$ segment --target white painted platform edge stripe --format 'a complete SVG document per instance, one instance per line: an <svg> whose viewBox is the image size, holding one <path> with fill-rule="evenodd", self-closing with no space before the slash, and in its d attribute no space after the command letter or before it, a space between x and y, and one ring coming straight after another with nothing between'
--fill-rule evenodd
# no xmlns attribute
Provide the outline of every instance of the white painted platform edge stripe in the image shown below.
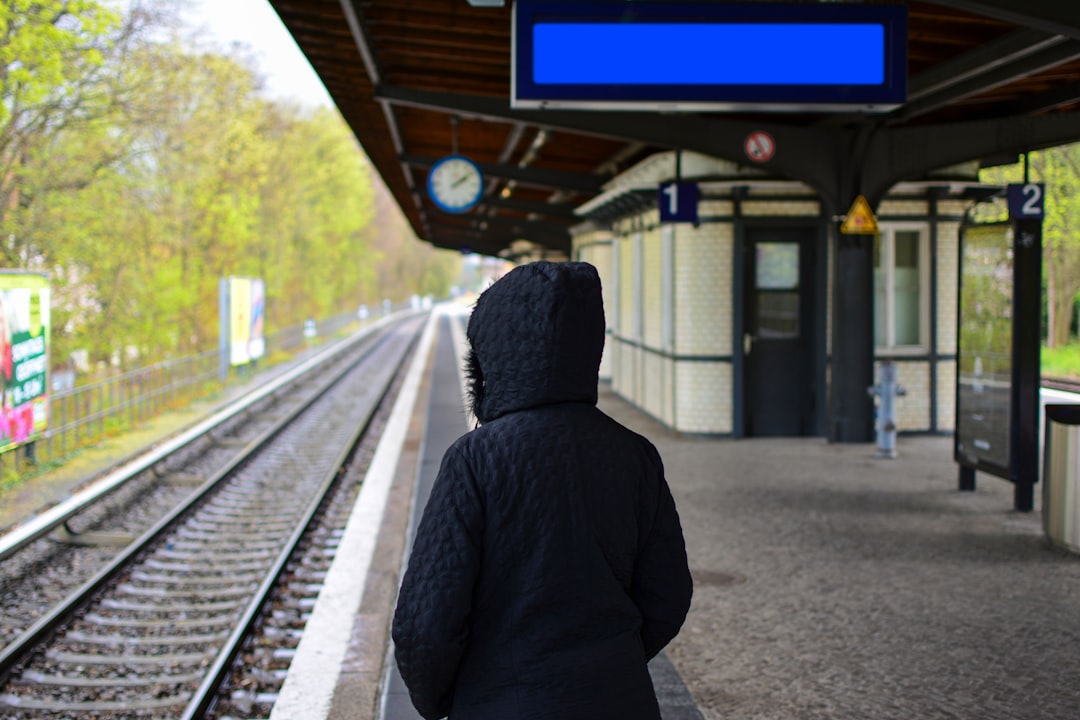
<svg viewBox="0 0 1080 720"><path fill-rule="evenodd" d="M270 716L270 720L325 720L329 714L335 689L351 634L350 630L361 603L391 485L418 396L423 373L433 348L437 315L431 312L400 392L372 459L337 552Z"/></svg>
<svg viewBox="0 0 1080 720"><path fill-rule="evenodd" d="M436 313L441 316L450 316L451 337L457 364L460 394L465 413L466 425L462 432L468 432L475 427L475 417L470 411L465 393L466 384L465 373L465 351L468 343L454 315L471 314L471 310L458 304L450 303L436 307ZM385 654L378 713L376 717L380 720L386 717L394 659L394 644L391 637ZM408 523L406 541L403 551L402 563L403 573L407 562L415 532L415 526L418 521L416 509L417 497L416 487L419 483L421 461L418 465ZM427 441L426 435L421 442L421 458L424 454Z"/></svg>

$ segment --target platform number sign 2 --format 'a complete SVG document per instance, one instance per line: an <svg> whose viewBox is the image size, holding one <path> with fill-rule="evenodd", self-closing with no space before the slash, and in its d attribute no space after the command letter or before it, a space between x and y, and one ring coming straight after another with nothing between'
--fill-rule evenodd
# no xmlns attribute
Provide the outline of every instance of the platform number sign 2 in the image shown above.
<svg viewBox="0 0 1080 720"><path fill-rule="evenodd" d="M679 222L698 223L698 187L697 183L679 182L660 183L657 199L661 222Z"/></svg>
<svg viewBox="0 0 1080 720"><path fill-rule="evenodd" d="M1044 209L1045 187L1043 183L1025 183L1023 184L1011 184L1007 186L1007 200L1010 219L1040 219L1044 217Z"/></svg>

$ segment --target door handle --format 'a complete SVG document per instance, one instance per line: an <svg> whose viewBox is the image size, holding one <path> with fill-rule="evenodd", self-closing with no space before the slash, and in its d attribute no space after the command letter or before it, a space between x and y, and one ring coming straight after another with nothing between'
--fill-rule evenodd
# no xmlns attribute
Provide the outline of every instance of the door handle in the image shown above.
<svg viewBox="0 0 1080 720"><path fill-rule="evenodd" d="M744 336L744 355L749 355L751 351L753 342L757 340L757 337L747 332Z"/></svg>

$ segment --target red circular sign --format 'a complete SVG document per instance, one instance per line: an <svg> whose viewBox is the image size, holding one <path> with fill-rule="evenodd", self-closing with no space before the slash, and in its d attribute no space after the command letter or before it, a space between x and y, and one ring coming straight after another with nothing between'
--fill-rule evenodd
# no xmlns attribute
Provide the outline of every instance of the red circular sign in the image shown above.
<svg viewBox="0 0 1080 720"><path fill-rule="evenodd" d="M775 153L776 147L774 139L769 133L762 131L754 131L747 136L744 142L744 152L751 161L762 163L771 160Z"/></svg>

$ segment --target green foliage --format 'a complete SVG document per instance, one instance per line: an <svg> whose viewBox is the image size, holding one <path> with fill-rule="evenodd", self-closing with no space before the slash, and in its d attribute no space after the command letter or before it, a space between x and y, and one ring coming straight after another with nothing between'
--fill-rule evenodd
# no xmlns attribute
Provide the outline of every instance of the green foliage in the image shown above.
<svg viewBox="0 0 1080 720"><path fill-rule="evenodd" d="M399 298L411 294L430 295L436 298L447 297L451 287L460 281L462 271L462 258L459 253L435 248L429 244L416 242L411 230L393 202L391 195L382 182L376 179L374 187L376 221L373 227L377 232L370 240L375 252L372 259L376 272L372 283L365 286L360 301L370 305L376 304L385 298Z"/></svg>
<svg viewBox="0 0 1080 720"><path fill-rule="evenodd" d="M965 253L966 262L961 294L961 302L965 310L960 330L962 346L973 351L962 356L959 371L963 374L1008 378L1011 366L1012 332L1012 272L1011 261L1006 252L1006 228L1002 225L987 225L969 229L965 239L967 246Z"/></svg>
<svg viewBox="0 0 1080 720"><path fill-rule="evenodd" d="M1046 344L1051 348L1068 344L1073 310L1080 287L1080 143L1029 153L1029 180L1046 184L1046 190L1043 229L1043 273L1047 307ZM983 181L998 183L1017 183L1023 181L1023 167L1018 165L983 170L980 176Z"/></svg>
<svg viewBox="0 0 1080 720"><path fill-rule="evenodd" d="M1043 347L1041 351L1041 374L1045 377L1050 377L1080 380L1080 343L1073 343L1053 348Z"/></svg>
<svg viewBox="0 0 1080 720"><path fill-rule="evenodd" d="M335 111L320 110L302 119L278 109L274 130L276 137L266 156L274 182L263 188L263 209L257 229L263 243L255 272L268 278L268 303L286 324L295 324L307 317L322 317L345 308L354 308L364 287L371 283L373 276L368 245L369 227L373 217L370 169L353 136Z"/></svg>
<svg viewBox="0 0 1080 720"><path fill-rule="evenodd" d="M53 365L64 365L76 352L105 364L143 363L214 348L218 340L218 282L225 275L263 277L267 290L267 332L390 298L399 301L414 293L444 295L456 278L459 258L417 242L370 169L362 150L338 113L329 109L307 110L263 97L257 72L241 55L207 50L181 39L171 17L171 0L130 3L123 14L91 0L0 0L0 231L0 264L49 272L53 289Z"/></svg>
<svg viewBox="0 0 1080 720"><path fill-rule="evenodd" d="M58 117L65 106L69 109L81 100L77 96L91 85L96 73L105 63L107 35L119 25L119 16L95 2L87 0L9 0L0 4L0 29L4 37L0 45L0 88L4 101L0 111L0 122L5 128L5 139L11 139L14 130L45 126L51 117Z"/></svg>

